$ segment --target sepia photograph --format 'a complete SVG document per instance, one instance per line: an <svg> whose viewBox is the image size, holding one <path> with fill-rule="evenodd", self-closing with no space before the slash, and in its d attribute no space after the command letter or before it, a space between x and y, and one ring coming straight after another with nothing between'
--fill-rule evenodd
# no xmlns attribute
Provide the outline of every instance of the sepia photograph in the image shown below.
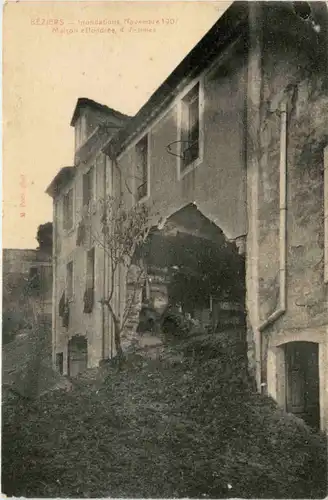
<svg viewBox="0 0 328 500"><path fill-rule="evenodd" d="M4 497L45 498L325 499L328 492L328 2L189 0L102 0L8 0L3 6L2 89L3 164L2 191L2 338L1 491Z"/></svg>

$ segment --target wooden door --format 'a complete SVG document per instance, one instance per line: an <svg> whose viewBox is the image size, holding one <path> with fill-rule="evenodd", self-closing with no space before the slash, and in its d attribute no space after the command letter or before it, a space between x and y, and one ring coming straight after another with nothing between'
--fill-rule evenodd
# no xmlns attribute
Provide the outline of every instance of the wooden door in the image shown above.
<svg viewBox="0 0 328 500"><path fill-rule="evenodd" d="M319 392L319 373L318 350L318 344L310 342L292 342L287 344L285 349L286 359L286 407L287 411L292 413L303 419L309 425L315 428L319 428L320 424Z"/></svg>
<svg viewBox="0 0 328 500"><path fill-rule="evenodd" d="M86 338L79 336L75 336L69 341L68 348L68 375L73 377L86 370L88 361L87 348L87 342Z"/></svg>

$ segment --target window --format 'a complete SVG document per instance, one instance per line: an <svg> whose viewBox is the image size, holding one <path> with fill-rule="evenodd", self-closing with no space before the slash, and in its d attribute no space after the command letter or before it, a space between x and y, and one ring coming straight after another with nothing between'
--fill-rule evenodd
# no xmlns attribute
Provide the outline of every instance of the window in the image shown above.
<svg viewBox="0 0 328 500"><path fill-rule="evenodd" d="M68 300L72 299L73 295L73 261L72 261L67 264L67 277L66 288L67 298Z"/></svg>
<svg viewBox="0 0 328 500"><path fill-rule="evenodd" d="M199 83L193 87L193 89L182 99L181 130L181 155L182 159L181 164L181 172L199 157L199 137L200 133L199 120Z"/></svg>
<svg viewBox="0 0 328 500"><path fill-rule="evenodd" d="M136 192L138 201L147 196L148 194L148 135L147 135L141 139L136 146L136 169L135 173L136 183Z"/></svg>
<svg viewBox="0 0 328 500"><path fill-rule="evenodd" d="M63 204L63 221L64 229L67 230L71 229L73 225L73 191L71 188L65 196L64 195Z"/></svg>
<svg viewBox="0 0 328 500"><path fill-rule="evenodd" d="M86 138L86 117L83 115L79 117L80 118L76 121L75 128L75 148L76 150L80 148L80 147L84 142Z"/></svg>
<svg viewBox="0 0 328 500"><path fill-rule="evenodd" d="M61 352L56 354L56 368L58 372L62 375L63 373L63 353Z"/></svg>
<svg viewBox="0 0 328 500"><path fill-rule="evenodd" d="M36 267L32 266L34 267L30 267L29 272L29 285L31 289L39 289L41 285L41 281L40 270Z"/></svg>
<svg viewBox="0 0 328 500"><path fill-rule="evenodd" d="M94 301L95 277L95 249L93 248L87 252L86 276L86 288L84 296L84 313L91 313L93 309Z"/></svg>
<svg viewBox="0 0 328 500"><path fill-rule="evenodd" d="M89 206L90 202L93 200L94 192L94 169L92 166L88 171L88 172L83 175L83 205L84 207Z"/></svg>
<svg viewBox="0 0 328 500"><path fill-rule="evenodd" d="M86 274L87 284L87 288L91 288L94 289L94 285L95 275L94 271L95 265L95 248L91 248L87 253L87 270Z"/></svg>
<svg viewBox="0 0 328 500"><path fill-rule="evenodd" d="M39 275L39 271L37 267L31 267L29 270L29 275L30 279L32 279L38 276Z"/></svg>

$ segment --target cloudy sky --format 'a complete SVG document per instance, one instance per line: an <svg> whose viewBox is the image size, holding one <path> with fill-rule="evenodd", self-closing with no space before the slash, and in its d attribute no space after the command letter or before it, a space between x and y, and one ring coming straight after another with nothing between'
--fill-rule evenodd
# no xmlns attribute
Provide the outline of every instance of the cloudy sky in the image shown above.
<svg viewBox="0 0 328 500"><path fill-rule="evenodd" d="M3 62L4 72L3 95L3 131L4 135L3 174L3 248L36 248L35 236L38 225L52 219L52 200L43 192L61 166L72 165L74 140L70 120L78 97L88 97L128 114L135 114L160 84L216 21L231 2L178 2L172 0L168 2L73 1L35 2L8 2L4 9L4 41ZM107 32L94 32L86 30L87 25L96 21L106 22ZM134 30L139 26L135 21L151 21L152 32L140 33Z"/></svg>

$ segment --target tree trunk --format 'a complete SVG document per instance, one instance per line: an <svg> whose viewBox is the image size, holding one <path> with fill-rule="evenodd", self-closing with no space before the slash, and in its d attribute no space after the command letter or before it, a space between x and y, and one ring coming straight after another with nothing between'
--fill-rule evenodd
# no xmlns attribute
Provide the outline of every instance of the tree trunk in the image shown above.
<svg viewBox="0 0 328 500"><path fill-rule="evenodd" d="M121 342L121 331L119 323L115 318L114 320L114 337L115 345L118 361L118 367L120 368L123 364L125 360L125 357L122 349Z"/></svg>
<svg viewBox="0 0 328 500"><path fill-rule="evenodd" d="M111 302L106 302L108 308L112 317L114 325L114 339L117 356L119 369L123 364L125 360L125 358L122 347L121 342L121 329L119 320L116 315L110 303Z"/></svg>

